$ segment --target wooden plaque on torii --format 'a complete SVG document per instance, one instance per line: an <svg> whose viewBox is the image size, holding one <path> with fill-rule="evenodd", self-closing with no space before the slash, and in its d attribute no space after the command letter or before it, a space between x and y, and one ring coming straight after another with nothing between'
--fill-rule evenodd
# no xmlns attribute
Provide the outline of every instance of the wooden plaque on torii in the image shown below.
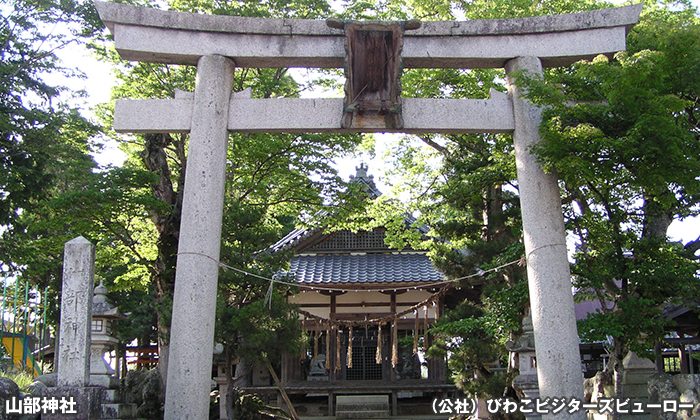
<svg viewBox="0 0 700 420"><path fill-rule="evenodd" d="M346 79L344 108L341 124L341 128L360 128L382 124L371 124L369 120L383 120L383 126L390 129L402 129L404 125L401 100L401 85L403 37L404 30L419 29L422 24L416 20L400 22L379 22L373 21L365 22L351 21L345 22L338 19L328 19L327 23L329 27L345 30L345 58L344 67Z"/></svg>

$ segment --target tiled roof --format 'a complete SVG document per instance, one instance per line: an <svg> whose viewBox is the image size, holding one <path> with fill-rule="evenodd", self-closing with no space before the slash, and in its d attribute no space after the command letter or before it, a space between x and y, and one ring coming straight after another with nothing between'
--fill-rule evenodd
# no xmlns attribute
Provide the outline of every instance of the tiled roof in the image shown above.
<svg viewBox="0 0 700 420"><path fill-rule="evenodd" d="M338 255L330 254L296 255L291 262L291 271L294 275L296 282L306 284L356 284L408 282L438 282L446 280L444 276L432 263L425 253L395 253L393 254L382 254Z"/></svg>
<svg viewBox="0 0 700 420"><path fill-rule="evenodd" d="M296 245L314 233L314 230L307 229L303 228L296 228L284 237L268 248L267 252L274 254L288 248L290 248Z"/></svg>

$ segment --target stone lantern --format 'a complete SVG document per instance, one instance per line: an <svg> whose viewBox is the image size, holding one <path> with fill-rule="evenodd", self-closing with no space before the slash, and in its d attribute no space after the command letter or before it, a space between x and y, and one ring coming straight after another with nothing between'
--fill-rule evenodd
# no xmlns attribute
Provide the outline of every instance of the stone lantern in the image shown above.
<svg viewBox="0 0 700 420"><path fill-rule="evenodd" d="M120 385L118 379L114 376L115 372L108 363L104 360L104 354L112 350L119 341L111 335L111 321L118 319L123 319L126 317L119 312L117 307L107 298L107 288L100 282L99 286L95 287L94 292L92 307L91 340L90 361L90 385L104 387L110 389L116 388Z"/></svg>
<svg viewBox="0 0 700 420"><path fill-rule="evenodd" d="M540 397L539 392L534 336L532 320L529 314L523 320L523 333L517 340L507 342L506 347L513 356L515 367L519 369L519 376L513 379L513 386L521 391L527 399L531 399L534 407L534 400ZM527 420L536 420L542 417L534 410L530 413L524 413Z"/></svg>

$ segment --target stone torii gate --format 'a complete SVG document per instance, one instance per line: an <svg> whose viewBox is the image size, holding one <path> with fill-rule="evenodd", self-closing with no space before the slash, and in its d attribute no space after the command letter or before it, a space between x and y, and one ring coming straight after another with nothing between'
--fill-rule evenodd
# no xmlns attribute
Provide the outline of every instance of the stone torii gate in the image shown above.
<svg viewBox="0 0 700 420"><path fill-rule="evenodd" d="M627 30L638 21L641 5L564 15L515 19L457 22L424 22L418 30L415 22L403 23L402 44L393 44L405 68L505 68L509 86L508 94L492 93L491 99L397 99L387 106L383 98L375 102L376 108L363 115L364 101L336 99L254 99L246 92L232 93L234 67L274 68L285 67L343 68L346 59L345 30L349 23L294 19L266 19L202 15L95 2L101 18L114 35L116 48L123 59L150 62L197 65L195 92L179 93L169 100L123 100L116 103L114 127L117 132L191 132L187 166L173 308L165 413L165 419L204 419L208 410L228 132L294 132L513 133L523 224L540 393L541 397L583 398L583 387L560 195L555 174L545 174L529 149L539 141L540 110L522 97L523 92L511 75L520 71L541 75L543 66L561 66L602 54L610 55L624 49ZM396 119L385 118L386 111L402 113ZM580 411L572 416L582 420L586 414ZM571 417L564 412L550 417ZM357 109L361 118L351 118Z"/></svg>

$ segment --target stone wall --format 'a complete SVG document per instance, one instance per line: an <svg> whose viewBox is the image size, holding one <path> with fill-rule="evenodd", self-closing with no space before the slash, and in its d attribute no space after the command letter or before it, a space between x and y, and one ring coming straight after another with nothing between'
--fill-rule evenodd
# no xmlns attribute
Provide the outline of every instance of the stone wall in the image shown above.
<svg viewBox="0 0 700 420"><path fill-rule="evenodd" d="M683 409L676 413L670 412L664 412L660 409L650 409L650 415L622 416L632 418L642 418L652 420L700 420L700 374L692 375L672 375L665 373L657 373L650 376L648 380L648 401L645 397L644 402L653 403L662 403L666 400L672 400L681 403L692 403L694 408L690 410ZM599 372L596 376L585 381L585 387L586 401L597 401L603 398L613 398L614 390L609 378ZM613 417L608 414L602 414L595 412L588 412L588 420L608 420ZM639 396L625 395L626 398L640 400Z"/></svg>
<svg viewBox="0 0 700 420"><path fill-rule="evenodd" d="M683 403L692 403L695 407L691 410L681 410L677 413L668 412L664 413L659 410L652 410L651 417L652 420L700 420L700 374L690 375L671 375L664 373L659 373L652 376L648 383L649 396L649 402L654 403L661 402L665 400L674 400Z"/></svg>

